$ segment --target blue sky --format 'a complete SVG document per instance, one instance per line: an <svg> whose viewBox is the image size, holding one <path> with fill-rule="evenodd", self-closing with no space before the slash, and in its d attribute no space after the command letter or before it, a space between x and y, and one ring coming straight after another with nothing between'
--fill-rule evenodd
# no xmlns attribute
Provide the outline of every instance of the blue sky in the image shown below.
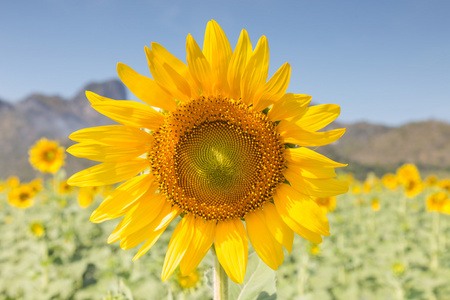
<svg viewBox="0 0 450 300"><path fill-rule="evenodd" d="M116 77L116 62L124 62L142 74L149 75L143 46L158 42L185 62L185 39L189 32L201 46L207 21L214 19L220 24L234 48L242 27L247 30L254 46L261 35L266 35L269 41L271 74L286 61L292 65L291 82L288 91L312 95L315 103L335 103L341 105L342 113L338 120L345 122L368 121L381 124L396 125L433 118L450 122L450 1L419 0L354 0L240 1L172 1L58 0L0 1L0 100L17 101L34 92L71 97L89 81L103 81Z"/></svg>

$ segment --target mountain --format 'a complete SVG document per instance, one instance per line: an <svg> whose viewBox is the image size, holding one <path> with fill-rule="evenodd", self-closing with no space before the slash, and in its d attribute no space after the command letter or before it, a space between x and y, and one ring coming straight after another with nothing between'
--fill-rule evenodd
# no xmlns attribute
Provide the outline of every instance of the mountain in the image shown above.
<svg viewBox="0 0 450 300"><path fill-rule="evenodd" d="M84 87L71 99L64 99L58 96L47 96L39 94L30 95L21 101L13 104L0 100L0 157L0 179L4 179L11 175L17 175L24 180L29 180L37 176L38 172L32 169L28 162L28 150L32 144L42 137L59 140L62 145L67 147L74 143L68 139L68 135L77 130L88 127L114 124L114 122L95 111L86 98L84 92L88 90L113 99L127 99L126 90L121 81L113 80L108 82L98 83L91 83ZM335 143L318 148L317 151L324 154L337 161L350 164L343 170L355 173L356 177L363 179L368 171L372 171L379 175L389 172L394 172L398 166L404 163L416 163L424 173L450 174L450 124L437 121L425 121L407 124L399 127L390 127L362 122L353 124L343 124L335 122L328 126L326 130L337 128L347 128L346 132L342 138ZM73 157L68 153L65 168L69 175L95 164L90 161Z"/></svg>
<svg viewBox="0 0 450 300"><path fill-rule="evenodd" d="M2 146L0 150L0 178L6 178L11 175L16 175L25 180L33 179L39 173L33 169L28 162L28 148L42 137L59 140L62 145L66 147L73 144L68 138L69 134L82 128L102 125L113 124L114 122L92 109L84 94L85 90L92 91L106 97L117 99L126 99L126 90L122 83L116 79L102 83L91 83L84 87L72 99L64 99L58 96L47 96L39 94L33 94L14 104L0 101L0 142ZM69 174L94 164L85 160L72 158L68 153L65 167Z"/></svg>
<svg viewBox="0 0 450 300"><path fill-rule="evenodd" d="M352 124L342 124L336 123L325 129L342 128L347 128L346 132L342 138L333 144L318 148L318 151L332 158L350 164L345 170L354 172L357 177L362 178L368 171L372 171L379 175L389 172L395 172L396 168L405 163L414 163L425 173L450 174L450 124L440 121L431 120L427 121L410 123L399 127L390 127L363 122Z"/></svg>

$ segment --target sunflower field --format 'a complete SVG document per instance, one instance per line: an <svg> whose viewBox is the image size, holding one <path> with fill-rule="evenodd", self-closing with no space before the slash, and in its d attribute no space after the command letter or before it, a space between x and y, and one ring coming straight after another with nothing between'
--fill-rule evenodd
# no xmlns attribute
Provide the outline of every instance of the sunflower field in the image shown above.
<svg viewBox="0 0 450 300"><path fill-rule="evenodd" d="M331 236L325 237L323 243L317 245L296 236L291 255L286 252L283 265L276 271L269 269L251 248L244 284L236 284L229 281L229 299L448 299L450 287L447 283L450 276L450 219L449 180L432 176L422 179L414 165L404 165L394 174L387 174L379 178L370 173L363 182L354 179L351 174L340 174L341 179L349 182L350 192L335 198L317 198L317 202L327 213L331 227ZM213 257L209 252L194 273L182 277L178 270L166 282L161 282L160 273L171 234L164 234L148 254L133 262L134 250L122 251L117 243L107 245L107 238L118 222L89 223L90 213L114 187L90 188L75 188L66 184L64 169L51 176L25 183L12 176L0 184L0 225L2 236L0 256L0 298L5 299L212 299ZM169 225L168 231L172 232L175 226Z"/></svg>

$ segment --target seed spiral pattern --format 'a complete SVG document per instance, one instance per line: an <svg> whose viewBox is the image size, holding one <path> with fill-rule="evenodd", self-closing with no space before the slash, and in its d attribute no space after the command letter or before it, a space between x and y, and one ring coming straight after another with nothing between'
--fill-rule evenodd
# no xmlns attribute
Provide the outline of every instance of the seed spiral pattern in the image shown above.
<svg viewBox="0 0 450 300"><path fill-rule="evenodd" d="M261 206L271 197L276 186L285 180L282 174L284 166L283 152L284 146L280 141L275 124L267 119L266 115L260 112L256 112L250 107L241 102L219 97L201 98L180 105L176 111L168 114L163 125L153 133L155 144L149 156L153 174L157 177L160 189L173 205L177 205L185 211L201 217L206 220L223 220L231 218L244 218L247 213Z"/></svg>

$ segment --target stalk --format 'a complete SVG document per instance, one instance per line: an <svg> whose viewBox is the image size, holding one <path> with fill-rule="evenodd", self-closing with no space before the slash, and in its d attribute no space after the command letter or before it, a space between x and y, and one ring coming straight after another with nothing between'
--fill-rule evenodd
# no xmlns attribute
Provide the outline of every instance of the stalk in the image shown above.
<svg viewBox="0 0 450 300"><path fill-rule="evenodd" d="M226 273L220 263L217 257L214 247L212 247L211 250L212 253L214 258L214 264L213 268L214 278L213 287L214 295L213 299L216 300L228 300L228 277Z"/></svg>

